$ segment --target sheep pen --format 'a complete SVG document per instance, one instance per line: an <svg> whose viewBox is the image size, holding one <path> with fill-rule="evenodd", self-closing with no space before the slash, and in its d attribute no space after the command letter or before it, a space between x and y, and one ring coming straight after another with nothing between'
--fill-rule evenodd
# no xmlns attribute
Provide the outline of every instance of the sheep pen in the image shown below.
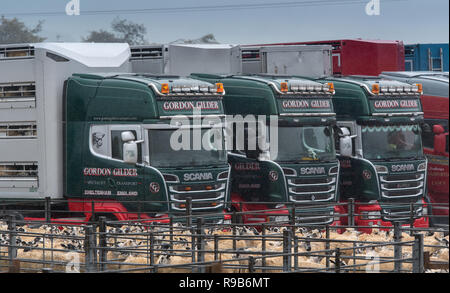
<svg viewBox="0 0 450 293"><path fill-rule="evenodd" d="M229 226L213 227L205 226L201 231L178 224L172 226L132 224L108 226L102 233L97 226L88 236L84 226L36 224L18 225L12 234L5 222L0 222L0 271L7 272L12 260L11 253L15 253L14 259L20 260L20 272L32 273L39 272L46 268L58 272L88 272L169 273L211 272L230 273L242 273L255 272L274 273L286 271L286 264L291 272L318 272L335 271L338 267L342 272L361 273L376 271L383 272L393 272L401 266L401 272L412 272L413 247L414 237L405 232L401 234L401 244L396 246L393 232L376 229L370 234L364 234L350 227L340 234L333 230L328 230L328 238L325 230L299 227L275 226L263 231L247 226ZM430 253L430 260L448 264L448 236L442 231L423 231L423 250ZM10 245L10 237L14 237L15 245ZM285 237L288 233L290 236L288 245ZM400 246L401 251L396 254L396 248ZM438 270L429 270L426 272L441 272Z"/></svg>

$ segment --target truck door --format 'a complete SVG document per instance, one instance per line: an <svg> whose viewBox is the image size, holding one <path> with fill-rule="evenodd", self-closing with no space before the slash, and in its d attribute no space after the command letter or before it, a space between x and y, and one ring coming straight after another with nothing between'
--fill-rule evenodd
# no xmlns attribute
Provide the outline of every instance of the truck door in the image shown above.
<svg viewBox="0 0 450 293"><path fill-rule="evenodd" d="M122 125L118 126L111 126L110 129L111 157L113 162L113 166L111 174L107 180L108 182L108 187L114 195L115 194L119 199L128 200L134 197L137 201L143 194L143 189L142 185L144 177L142 167L139 165L142 161L142 144L138 143L138 153L137 164L128 164L124 162L123 153L123 147L126 142L122 140L122 133L127 132L131 132L134 136L136 142L142 140L142 134L140 126Z"/></svg>

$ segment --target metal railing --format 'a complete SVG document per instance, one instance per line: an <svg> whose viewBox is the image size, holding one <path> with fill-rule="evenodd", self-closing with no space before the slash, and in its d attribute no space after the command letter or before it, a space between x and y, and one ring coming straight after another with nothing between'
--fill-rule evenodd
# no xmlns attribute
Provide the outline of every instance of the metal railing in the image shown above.
<svg viewBox="0 0 450 293"><path fill-rule="evenodd" d="M21 219L9 213L0 224L0 272L128 272L150 273L189 272L222 272L226 273L263 272L309 272L344 273L377 272L424 272L428 270L448 270L448 228L416 228L404 223L395 222L392 226L379 227L355 225L357 202L342 203L349 212L339 216L348 218L348 223L328 225L307 225L296 222L298 210L305 207L291 206L287 221L249 224L205 222L208 215L195 215L188 207L186 215L171 215L157 222L140 219L121 221L112 221L100 214L90 218L90 222L70 223L52 223L51 216L61 211L53 209L49 201L45 203L45 219L32 221ZM232 215L234 220L247 213L234 211ZM371 229L372 234L360 233L357 229ZM251 211L258 216L268 211Z"/></svg>

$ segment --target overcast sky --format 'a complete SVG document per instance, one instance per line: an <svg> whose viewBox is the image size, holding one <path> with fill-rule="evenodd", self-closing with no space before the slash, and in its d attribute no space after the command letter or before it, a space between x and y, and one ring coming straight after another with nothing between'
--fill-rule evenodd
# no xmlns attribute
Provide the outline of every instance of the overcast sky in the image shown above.
<svg viewBox="0 0 450 293"><path fill-rule="evenodd" d="M162 1L148 0L80 0L81 16L67 16L64 9L69 0L1 0L0 14L10 18L15 16L31 27L37 24L40 19L45 21L42 34L49 41L56 41L59 34L59 41L79 41L92 30L109 29L111 21L117 16L145 25L148 31L147 40L154 43L165 43L179 39L194 39L209 33L214 34L218 42L246 44L270 42L306 41L351 38L402 40L406 43L449 43L449 0L380 0L380 16L368 16L364 9L368 0L233 0L166 0ZM105 11L131 9L160 9L158 13L125 13L91 14L90 11ZM186 7L210 6L239 5L230 9L216 9L185 11ZM281 7L273 6L261 8L254 5L280 3ZM44 13L55 12L60 14L56 16L44 15ZM286 6L286 2L297 2L290 6ZM30 15L30 13L43 13L38 15ZM174 11L181 8L180 12Z"/></svg>

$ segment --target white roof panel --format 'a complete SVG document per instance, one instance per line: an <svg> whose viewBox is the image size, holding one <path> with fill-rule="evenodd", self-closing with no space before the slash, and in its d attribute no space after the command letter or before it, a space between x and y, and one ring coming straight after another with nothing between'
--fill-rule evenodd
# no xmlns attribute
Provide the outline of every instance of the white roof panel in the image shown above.
<svg viewBox="0 0 450 293"><path fill-rule="evenodd" d="M37 43L32 45L37 49L44 49L71 60L74 60L83 64L88 67L117 67L127 62L131 54L129 45L125 43Z"/></svg>

